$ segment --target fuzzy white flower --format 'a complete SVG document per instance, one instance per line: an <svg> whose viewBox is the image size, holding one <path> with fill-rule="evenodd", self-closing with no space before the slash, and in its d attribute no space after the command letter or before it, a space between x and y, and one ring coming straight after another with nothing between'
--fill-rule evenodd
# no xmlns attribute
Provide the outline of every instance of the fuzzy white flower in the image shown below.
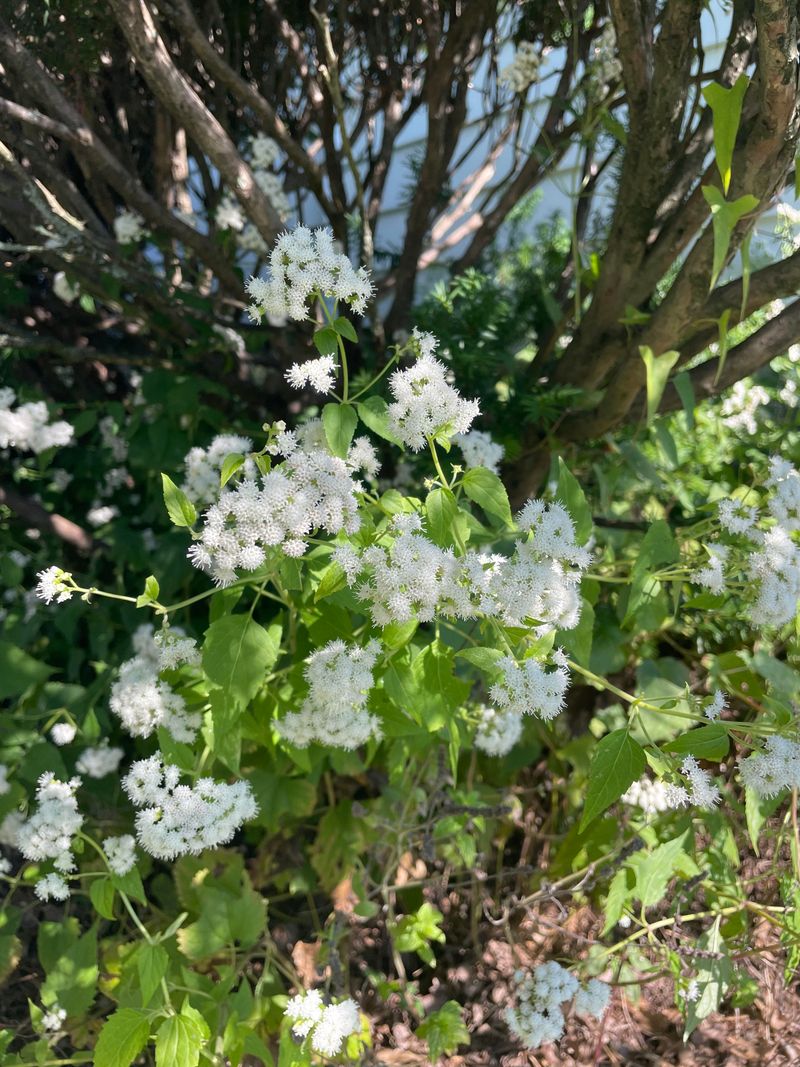
<svg viewBox="0 0 800 1067"><path fill-rule="evenodd" d="M45 901L54 900L59 901L63 901L69 898L70 894L69 888L67 883L61 875L54 873L50 873L36 882L34 886L34 893L40 900Z"/></svg>
<svg viewBox="0 0 800 1067"><path fill-rule="evenodd" d="M455 435L453 441L461 448L467 469L482 467L498 474L500 464L506 451L503 446L493 440L490 434L484 431L472 429L468 433Z"/></svg>
<svg viewBox="0 0 800 1067"><path fill-rule="evenodd" d="M694 573L691 580L695 583L703 586L713 593L717 594L724 591L725 585L724 565L727 561L729 554L728 546L718 544L705 546L709 556L708 564Z"/></svg>
<svg viewBox="0 0 800 1067"><path fill-rule="evenodd" d="M658 780L643 777L635 781L631 785L621 797L622 802L633 807L639 807L645 815L654 815L684 804L687 798L678 798L677 806L675 801L674 788Z"/></svg>
<svg viewBox="0 0 800 1067"><path fill-rule="evenodd" d="M86 748L76 760L76 769L79 774L95 779L103 778L109 774L116 772L124 755L123 749L116 747L110 747L106 739L99 746Z"/></svg>
<svg viewBox="0 0 800 1067"><path fill-rule="evenodd" d="M121 665L118 678L112 686L109 703L112 713L119 717L126 731L133 736L148 737L161 725L178 741L189 742L194 740L201 721L200 713L188 711L185 700L164 681L159 678L159 665L138 654Z"/></svg>
<svg viewBox="0 0 800 1067"><path fill-rule="evenodd" d="M754 506L747 506L741 499L728 498L720 501L718 505L718 518L721 526L732 534L744 534L750 532L758 518L758 509Z"/></svg>
<svg viewBox="0 0 800 1067"><path fill-rule="evenodd" d="M713 781L709 772L702 770L694 756L688 755L683 760L681 766L681 773L687 780L689 785L688 794L688 802L696 806L707 809L713 809L721 800L719 789Z"/></svg>
<svg viewBox="0 0 800 1067"><path fill-rule="evenodd" d="M147 759L135 762L122 782L123 788L135 806L141 808L136 817L136 837L142 848L158 859L169 860L185 854L199 855L204 849L217 847L230 841L242 824L256 816L258 810L249 782L240 781L230 784L200 777L193 786L180 784L180 768L162 762L161 756L157 754Z"/></svg>
<svg viewBox="0 0 800 1067"><path fill-rule="evenodd" d="M611 999L611 988L608 984L597 979L591 979L585 986L578 990L575 996L574 1003L575 1010L580 1014L592 1016L598 1018L602 1017Z"/></svg>
<svg viewBox="0 0 800 1067"><path fill-rule="evenodd" d="M35 590L36 596L49 605L54 599L59 603L63 603L73 596L72 583L72 574L54 565L45 570L38 572L37 576L39 580Z"/></svg>
<svg viewBox="0 0 800 1067"><path fill-rule="evenodd" d="M509 711L499 712L495 709L487 707L480 707L478 711L480 718L474 741L476 748L492 756L502 756L507 754L515 745L521 736L523 724L521 715L515 711Z"/></svg>
<svg viewBox="0 0 800 1067"><path fill-rule="evenodd" d="M336 384L337 365L333 356L327 355L301 363L295 363L286 371L285 376L292 388L301 389L308 385L312 390L323 394L332 392Z"/></svg>
<svg viewBox="0 0 800 1067"><path fill-rule="evenodd" d="M221 493L220 481L222 466L227 456L233 454L248 456L253 448L252 440L243 436L226 434L215 437L207 449L193 447L184 458L184 479L181 489L197 507L210 505L217 500ZM247 458L240 469L244 475L252 478L256 470L254 460Z"/></svg>
<svg viewBox="0 0 800 1067"><path fill-rule="evenodd" d="M725 695L721 690L717 689L714 693L710 702L705 706L704 711L705 717L712 721L717 720L723 711L727 709L727 704Z"/></svg>
<svg viewBox="0 0 800 1067"><path fill-rule="evenodd" d="M517 970L514 976L516 1006L506 1010L505 1017L509 1030L527 1048L534 1049L544 1044L558 1040L564 1032L565 1020L562 1008L563 1003L576 995L580 988L578 980L554 960L538 966L529 975Z"/></svg>
<svg viewBox="0 0 800 1067"><path fill-rule="evenodd" d="M59 746L64 746L70 744L76 735L77 729L74 724L65 722L58 722L52 728L50 734L51 739L53 743Z"/></svg>
<svg viewBox="0 0 800 1067"><path fill-rule="evenodd" d="M352 1034L360 1032L361 1026L358 1005L350 997L335 1004L324 1005L321 995L316 989L296 996L289 1001L285 1010L286 1017L292 1020L292 1029L299 1039L311 1035L311 1047L321 1055L331 1057L339 1053L346 1038Z"/></svg>
<svg viewBox="0 0 800 1067"><path fill-rule="evenodd" d="M259 321L264 314L301 321L309 315L309 302L315 293L348 304L357 314L362 314L374 290L368 272L363 266L356 271L346 255L336 252L331 232L324 229L310 230L302 225L280 235L270 255L270 277L266 279L251 277L246 286L252 300L249 312L254 321Z"/></svg>
<svg viewBox="0 0 800 1067"><path fill-rule="evenodd" d="M119 515L119 510L116 506L108 505L103 506L96 506L89 509L86 516L87 522L92 526L96 528L109 523Z"/></svg>
<svg viewBox="0 0 800 1067"><path fill-rule="evenodd" d="M128 873L136 864L135 845L135 838L131 835L127 835L106 837L103 842L103 847L109 868L113 873L121 877Z"/></svg>
<svg viewBox="0 0 800 1067"><path fill-rule="evenodd" d="M251 138L249 145L252 166L257 169L266 170L276 162L280 156L280 149L276 141L264 134L258 133Z"/></svg>
<svg viewBox="0 0 800 1067"><path fill-rule="evenodd" d="M67 1011L55 1003L51 1008L44 1013L42 1019L42 1026L45 1031L52 1032L58 1031L62 1028L67 1016Z"/></svg>
<svg viewBox="0 0 800 1067"><path fill-rule="evenodd" d="M381 649L379 642L372 640L364 647L335 639L312 654L307 662L304 672L310 690L299 711L287 715L276 723L279 733L294 745L305 748L313 739L327 746L355 749L372 737L380 737L380 726L376 717L367 710L367 698L373 683L372 671Z"/></svg>
<svg viewBox="0 0 800 1067"><path fill-rule="evenodd" d="M522 93L533 83L538 80L541 58L534 43L523 40L517 44L515 54L511 63L500 72L499 81L508 86L516 93Z"/></svg>
<svg viewBox="0 0 800 1067"><path fill-rule="evenodd" d="M442 433L450 437L468 432L473 421L481 413L478 400L465 400L447 380L448 368L432 355L438 343L434 337L415 329L413 335L419 355L415 363L408 369L394 371L389 380L389 388L394 398L388 409L391 433L413 450L418 451L425 447L428 439Z"/></svg>
<svg viewBox="0 0 800 1067"><path fill-rule="evenodd" d="M47 404L43 401L29 402L18 405L14 410L11 406L15 400L15 392L9 388L5 388L0 391L0 448L14 448L20 451L31 451L37 454L54 447L62 447L70 444L74 434L73 426L64 421L50 422L50 416Z"/></svg>
<svg viewBox="0 0 800 1067"><path fill-rule="evenodd" d="M114 219L113 227L116 240L121 244L130 244L138 242L146 233L144 219L137 212L125 210Z"/></svg>
<svg viewBox="0 0 800 1067"><path fill-rule="evenodd" d="M739 431L744 430L751 435L756 433L758 428L757 415L759 408L769 403L770 398L767 392L763 387L756 385L749 379L744 379L735 383L728 395L723 401L720 408L720 413L724 424L733 431Z"/></svg>
<svg viewBox="0 0 800 1067"><path fill-rule="evenodd" d="M490 687L490 697L504 711L521 715L532 714L546 721L553 719L563 710L569 679L568 671L560 666L548 672L543 664L532 658L518 662L510 656L506 656L498 661L497 666L502 673L500 679Z"/></svg>
<svg viewBox="0 0 800 1067"><path fill-rule="evenodd" d="M214 220L217 227L222 230L232 230L239 233L245 225L246 218L238 202L231 195L226 195L220 201L215 211Z"/></svg>
<svg viewBox="0 0 800 1067"><path fill-rule="evenodd" d="M58 871L67 872L73 869L74 861L71 855L72 840L83 824L83 817L79 811L75 794L80 784L80 778L75 777L66 782L56 779L52 772L46 772L39 777L36 793L37 808L17 831L16 845L27 859L34 860L52 859Z"/></svg>
<svg viewBox="0 0 800 1067"><path fill-rule="evenodd" d="M773 735L766 739L763 749L755 752L747 758L740 759L737 764L743 784L761 796L768 797L776 796L785 790L800 788L800 744L784 737Z"/></svg>

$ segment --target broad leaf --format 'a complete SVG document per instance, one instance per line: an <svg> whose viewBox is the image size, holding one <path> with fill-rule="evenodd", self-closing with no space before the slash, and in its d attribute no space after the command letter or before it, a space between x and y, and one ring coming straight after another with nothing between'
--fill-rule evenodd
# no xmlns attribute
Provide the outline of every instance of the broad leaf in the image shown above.
<svg viewBox="0 0 800 1067"><path fill-rule="evenodd" d="M702 95L712 111L715 154L717 165L723 185L723 191L727 194L730 184L733 153L740 122L743 100L749 84L749 77L742 73L732 87L726 88L717 83L711 83L702 88Z"/></svg>
<svg viewBox="0 0 800 1067"><path fill-rule="evenodd" d="M327 441L332 453L342 459L346 458L357 425L358 419L355 408L349 404L329 403L324 406L322 413L322 419Z"/></svg>
<svg viewBox="0 0 800 1067"><path fill-rule="evenodd" d="M709 289L713 289L727 261L733 231L741 218L757 209L759 202L757 197L747 194L732 202L726 201L718 188L711 186L702 186L702 192L711 209L713 233L713 263Z"/></svg>
<svg viewBox="0 0 800 1067"><path fill-rule="evenodd" d="M179 527L192 527L197 520L197 512L195 507L179 487L166 474L162 473L162 484L164 500L169 517L173 524Z"/></svg>
<svg viewBox="0 0 800 1067"><path fill-rule="evenodd" d="M100 1032L94 1051L93 1067L129 1067L142 1051L147 1043L150 1031L148 1018L145 1013L129 1008L121 1008L107 1018Z"/></svg>
<svg viewBox="0 0 800 1067"><path fill-rule="evenodd" d="M488 514L500 520L507 526L512 526L512 517L507 492L502 482L498 476L484 467L476 467L466 471L462 480L462 484L467 497L476 503Z"/></svg>
<svg viewBox="0 0 800 1067"><path fill-rule="evenodd" d="M203 667L208 678L217 685L223 688L230 699L246 706L261 686L267 671L275 664L279 653L281 627L274 623L267 630L247 615L227 615L212 623L206 632L203 650Z"/></svg>
<svg viewBox="0 0 800 1067"><path fill-rule="evenodd" d="M426 528L429 536L439 547L448 547L454 543L453 530L453 525L458 509L454 494L447 488L437 488L428 493L425 504L426 520Z"/></svg>
<svg viewBox="0 0 800 1067"><path fill-rule="evenodd" d="M622 795L634 781L638 779L645 769L646 761L644 750L630 735L626 728L621 728L609 734L598 743L590 769L584 809L580 825L581 831L593 819L604 811Z"/></svg>
<svg viewBox="0 0 800 1067"><path fill-rule="evenodd" d="M640 355L645 365L646 375L647 421L651 422L657 412L671 371L680 356L679 352L675 350L669 350L656 357L649 346L639 346Z"/></svg>

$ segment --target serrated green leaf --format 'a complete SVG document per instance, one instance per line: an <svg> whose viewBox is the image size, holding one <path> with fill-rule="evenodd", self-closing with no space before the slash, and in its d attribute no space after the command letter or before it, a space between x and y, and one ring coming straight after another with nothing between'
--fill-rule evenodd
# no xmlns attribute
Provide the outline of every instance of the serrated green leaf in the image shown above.
<svg viewBox="0 0 800 1067"><path fill-rule="evenodd" d="M453 525L458 510L458 506L454 494L447 488L435 488L428 493L425 504L426 522L426 528L428 535L433 542L441 547L448 547L454 544Z"/></svg>
<svg viewBox="0 0 800 1067"><path fill-rule="evenodd" d="M378 396L372 396L363 401L359 401L355 403L361 421L371 430L379 436L395 444L400 444L399 439L393 434L388 413L388 406L385 400Z"/></svg>
<svg viewBox="0 0 800 1067"><path fill-rule="evenodd" d="M204 1039L202 1031L195 1019L182 1014L168 1017L160 1026L156 1034L155 1052L156 1067L197 1067Z"/></svg>
<svg viewBox="0 0 800 1067"><path fill-rule="evenodd" d="M233 701L246 706L261 686L267 672L276 662L280 648L281 627L274 623L267 630L247 615L229 615L218 619L210 625L206 632L202 655L203 667L206 674L211 681L222 688Z"/></svg>
<svg viewBox="0 0 800 1067"><path fill-rule="evenodd" d="M621 728L609 734L598 743L590 769L583 814L580 823L581 831L593 819L604 811L621 796L633 782L640 777L646 766L644 750L630 735L626 728Z"/></svg>
<svg viewBox="0 0 800 1067"><path fill-rule="evenodd" d="M321 356L334 355L338 352L338 337L337 332L332 326L326 326L319 329L314 333L313 338L314 344Z"/></svg>
<svg viewBox="0 0 800 1067"><path fill-rule="evenodd" d="M342 337L356 344L358 340L356 331L350 320L343 316L339 316L333 323L333 329Z"/></svg>
<svg viewBox="0 0 800 1067"><path fill-rule="evenodd" d="M339 564L334 561L329 564L322 573L320 580L314 593L314 601L318 602L345 587L347 583L345 572Z"/></svg>
<svg viewBox="0 0 800 1067"><path fill-rule="evenodd" d="M90 888L90 899L97 912L104 918L110 920L114 920L114 898L115 890L112 882L109 877L92 880Z"/></svg>
<svg viewBox="0 0 800 1067"><path fill-rule="evenodd" d="M153 995L160 985L162 979L166 975L169 964L169 955L162 945L145 943L137 949L136 960L143 1006L147 1007Z"/></svg>
<svg viewBox="0 0 800 1067"><path fill-rule="evenodd" d="M733 965L727 954L712 958L700 956L694 958L693 962L696 972L695 980L699 991L698 999L687 1003L687 1014L684 1032L684 1042L688 1039L701 1021L717 1010L734 977ZM697 949L710 954L724 953L725 947L720 931L721 917L717 916L712 927L697 940Z"/></svg>
<svg viewBox="0 0 800 1067"><path fill-rule="evenodd" d="M457 658L463 659L482 670L486 671L490 670L496 666L498 660L502 658L504 654L501 650L490 647L470 647L457 651L455 654Z"/></svg>
<svg viewBox="0 0 800 1067"><path fill-rule="evenodd" d="M93 1067L129 1067L146 1046L150 1032L148 1016L144 1013L131 1008L122 1008L110 1015L103 1024L94 1051Z"/></svg>
<svg viewBox="0 0 800 1067"><path fill-rule="evenodd" d="M322 419L327 441L331 451L334 455L344 459L346 457L356 429L358 418L355 408L348 404L329 403L324 406L322 413Z"/></svg>
<svg viewBox="0 0 800 1067"><path fill-rule="evenodd" d="M720 723L710 723L688 731L663 746L664 751L680 754L691 754L700 759L718 762L725 758L729 749L729 736L724 726Z"/></svg>
<svg viewBox="0 0 800 1067"><path fill-rule="evenodd" d="M164 500L169 517L173 524L179 527L192 527L196 521L197 517L196 508L177 485L166 474L162 473L162 484Z"/></svg>
<svg viewBox="0 0 800 1067"><path fill-rule="evenodd" d="M429 1015L417 1029L416 1034L427 1041L430 1055L430 1063L435 1064L442 1055L455 1053L460 1045L469 1044L470 1035L463 1021L462 1008L457 1002L449 1000L439 1009Z"/></svg>
<svg viewBox="0 0 800 1067"><path fill-rule="evenodd" d="M468 498L476 503L488 514L500 520L507 526L512 526L512 518L510 506L506 490L498 475L481 466L466 471L462 480L463 489Z"/></svg>

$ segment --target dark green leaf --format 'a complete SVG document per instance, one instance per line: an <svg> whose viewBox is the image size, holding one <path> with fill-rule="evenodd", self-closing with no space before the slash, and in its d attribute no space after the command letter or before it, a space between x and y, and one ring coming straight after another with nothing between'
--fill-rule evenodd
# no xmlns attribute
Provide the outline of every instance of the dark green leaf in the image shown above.
<svg viewBox="0 0 800 1067"><path fill-rule="evenodd" d="M177 485L166 474L162 473L163 496L169 517L173 524L179 527L192 527L197 519L196 508Z"/></svg>
<svg viewBox="0 0 800 1067"><path fill-rule="evenodd" d="M622 795L634 781L640 777L647 765L644 750L630 735L626 727L614 731L599 741L590 769L583 814L580 823L581 831L593 819L604 811Z"/></svg>
<svg viewBox="0 0 800 1067"><path fill-rule="evenodd" d="M341 458L346 458L357 425L358 419L355 408L348 404L329 403L324 406L322 413L322 419L327 441L332 453Z"/></svg>

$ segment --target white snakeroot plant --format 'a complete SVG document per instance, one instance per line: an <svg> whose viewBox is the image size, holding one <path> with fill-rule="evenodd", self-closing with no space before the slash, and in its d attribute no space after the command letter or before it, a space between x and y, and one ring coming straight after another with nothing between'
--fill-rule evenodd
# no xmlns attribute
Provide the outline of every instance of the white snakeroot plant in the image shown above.
<svg viewBox="0 0 800 1067"><path fill-rule="evenodd" d="M767 738L762 749L738 761L738 769L743 785L763 797L774 797L787 790L800 788L800 743L784 737L774 735Z"/></svg>
<svg viewBox="0 0 800 1067"><path fill-rule="evenodd" d="M128 834L120 836L111 836L104 839L103 846L109 869L115 874L122 877L132 870L136 863L135 840L133 836Z"/></svg>
<svg viewBox="0 0 800 1067"><path fill-rule="evenodd" d="M270 277L266 279L251 277L246 286L252 300L249 310L252 319L257 322L265 315L302 321L308 317L312 300L316 295L345 303L355 312L362 314L373 294L373 286L367 270L363 267L356 271L347 256L336 250L332 234L324 229L310 230L302 225L280 236L270 256Z"/></svg>
<svg viewBox="0 0 800 1067"><path fill-rule="evenodd" d="M252 451L253 445L252 440L241 435L221 434L214 438L208 448L195 447L188 452L184 460L184 478L181 488L192 503L201 508L214 503L220 492L220 477L223 464L227 456L233 454L246 454ZM255 464L249 459L248 473L255 473Z"/></svg>
<svg viewBox="0 0 800 1067"><path fill-rule="evenodd" d="M460 448L462 452L468 469L483 467L497 474L505 452L504 446L494 441L489 433L479 430L473 429L464 434L456 434L453 439Z"/></svg>
<svg viewBox="0 0 800 1067"><path fill-rule="evenodd" d="M58 603L62 603L70 599L75 591L71 573L67 572L56 566L51 567L37 573L38 582L36 588L36 595L49 605L54 599Z"/></svg>
<svg viewBox="0 0 800 1067"><path fill-rule="evenodd" d="M76 762L76 769L79 774L85 777L99 779L116 772L124 755L123 749L110 746L106 738L100 745L87 748L81 753Z"/></svg>
<svg viewBox="0 0 800 1067"><path fill-rule="evenodd" d="M159 753L147 759L135 762L123 780L123 787L134 806L141 809L136 816L136 836L141 847L160 860L172 860L181 855L196 855L229 842L244 823L254 818L258 811L250 784L241 780L231 784L200 777L193 786L180 784L181 772L178 767L163 762Z"/></svg>
<svg viewBox="0 0 800 1067"><path fill-rule="evenodd" d="M138 243L147 233L144 220L141 215L134 211L125 210L114 219L113 226L115 238L121 245Z"/></svg>
<svg viewBox="0 0 800 1067"><path fill-rule="evenodd" d="M367 698L373 683L372 671L381 649L379 642L373 640L365 648L336 639L309 656L304 673L309 686L309 693L298 712L290 712L276 724L280 733L288 741L303 748L313 741L333 747L356 749L371 738L380 737L380 723L376 716L367 710Z"/></svg>
<svg viewBox="0 0 800 1067"><path fill-rule="evenodd" d="M58 871L65 873L74 870L75 862L72 852L74 838L83 825L83 817L78 808L76 793L81 783L80 778L75 777L66 782L58 780L52 772L46 772L39 778L35 797L37 808L18 829L16 835L16 845L28 860L52 860Z"/></svg>
<svg viewBox="0 0 800 1067"><path fill-rule="evenodd" d="M352 1034L360 1032L361 1026L359 1011L356 1003L351 998L325 1005L319 990L312 990L292 998L286 1006L285 1014L292 1022L292 1030L298 1038L309 1038L311 1048L322 1056L335 1056L341 1051L343 1043Z"/></svg>
<svg viewBox="0 0 800 1067"><path fill-rule="evenodd" d="M25 402L12 409L17 394L10 388L3 386L0 390L0 449L11 448L21 451L31 451L38 454L51 448L64 447L71 444L74 434L74 429L72 425L64 421L51 422L47 404L43 401Z"/></svg>
<svg viewBox="0 0 800 1067"><path fill-rule="evenodd" d="M528 975L520 969L514 974L516 1006L508 1009L505 1016L509 1030L526 1048L535 1049L541 1045L556 1041L563 1035L566 1023L563 1005L572 999L576 1013L601 1017L608 1006L611 990L607 984L593 978L584 988L576 977L555 961L551 960L534 968Z"/></svg>

